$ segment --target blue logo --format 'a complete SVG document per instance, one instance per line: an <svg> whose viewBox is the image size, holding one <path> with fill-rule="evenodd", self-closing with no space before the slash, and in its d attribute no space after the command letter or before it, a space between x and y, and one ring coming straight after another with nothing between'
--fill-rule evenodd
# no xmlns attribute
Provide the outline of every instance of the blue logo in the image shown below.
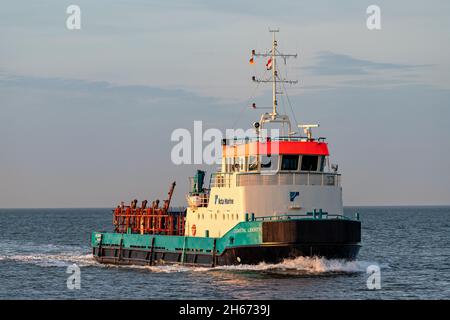
<svg viewBox="0 0 450 320"><path fill-rule="evenodd" d="M299 192L290 192L290 202L293 202L298 195L299 197Z"/></svg>

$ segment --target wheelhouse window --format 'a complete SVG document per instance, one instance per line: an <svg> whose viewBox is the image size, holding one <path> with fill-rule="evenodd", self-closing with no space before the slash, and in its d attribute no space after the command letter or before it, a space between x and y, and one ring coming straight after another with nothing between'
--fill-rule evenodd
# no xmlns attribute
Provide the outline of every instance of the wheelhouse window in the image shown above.
<svg viewBox="0 0 450 320"><path fill-rule="evenodd" d="M237 163L237 159L235 158L227 158L227 172L233 172L237 170L236 167L238 166Z"/></svg>
<svg viewBox="0 0 450 320"><path fill-rule="evenodd" d="M302 157L301 168L302 171L317 171L318 166L318 162L319 158L318 156L307 155L303 155Z"/></svg>
<svg viewBox="0 0 450 320"><path fill-rule="evenodd" d="M239 157L238 159L239 167L239 171L245 171L245 157Z"/></svg>
<svg viewBox="0 0 450 320"><path fill-rule="evenodd" d="M281 170L292 171L294 171L298 169L299 156L297 155L283 155L282 157Z"/></svg>
<svg viewBox="0 0 450 320"><path fill-rule="evenodd" d="M320 170L318 171L323 172L325 167L326 161L326 160L325 156L321 156L320 159Z"/></svg>
<svg viewBox="0 0 450 320"><path fill-rule="evenodd" d="M256 171L258 168L257 157L255 156L249 156L248 159L248 171Z"/></svg>
<svg viewBox="0 0 450 320"><path fill-rule="evenodd" d="M261 165L261 171L276 171L278 168L278 155L273 156L271 155L261 155L260 161Z"/></svg>
<svg viewBox="0 0 450 320"><path fill-rule="evenodd" d="M225 158L225 170L226 172L230 172L232 171L233 161L234 163L233 158Z"/></svg>

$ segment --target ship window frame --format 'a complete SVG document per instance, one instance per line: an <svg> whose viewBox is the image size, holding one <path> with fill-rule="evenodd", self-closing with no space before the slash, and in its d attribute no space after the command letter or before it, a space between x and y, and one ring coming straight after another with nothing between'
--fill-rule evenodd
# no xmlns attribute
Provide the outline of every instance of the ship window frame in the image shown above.
<svg viewBox="0 0 450 320"><path fill-rule="evenodd" d="M279 156L275 154L261 154L259 158L260 166L260 171L273 172L277 172L278 170L279 165L280 161L279 160ZM265 160L269 160L268 162L264 163Z"/></svg>
<svg viewBox="0 0 450 320"><path fill-rule="evenodd" d="M326 156L319 156L319 159L320 165L318 166L319 172L324 172L325 168L326 160Z"/></svg>
<svg viewBox="0 0 450 320"><path fill-rule="evenodd" d="M229 157L228 159L227 168L227 172L230 173L234 172L234 159L233 157Z"/></svg>
<svg viewBox="0 0 450 320"><path fill-rule="evenodd" d="M319 156L317 155L302 155L301 159L300 170L303 171L315 172L318 171L319 167ZM309 169L304 168L304 158L311 159L315 158L315 170L314 168L314 162L311 162L309 166ZM313 165L311 165L312 163Z"/></svg>
<svg viewBox="0 0 450 320"><path fill-rule="evenodd" d="M248 171L250 172L254 171L258 171L258 157L255 155L249 155L248 158Z"/></svg>
<svg viewBox="0 0 450 320"><path fill-rule="evenodd" d="M246 172L246 164L245 157L241 156L239 158L238 156L239 171L242 172Z"/></svg>
<svg viewBox="0 0 450 320"><path fill-rule="evenodd" d="M300 159L300 155L284 154L286 155L281 155L281 162L280 171L298 171ZM285 159L287 160L289 165L291 165L295 163L295 166L288 167L284 167L286 163L285 164ZM296 163L295 161L296 159Z"/></svg>

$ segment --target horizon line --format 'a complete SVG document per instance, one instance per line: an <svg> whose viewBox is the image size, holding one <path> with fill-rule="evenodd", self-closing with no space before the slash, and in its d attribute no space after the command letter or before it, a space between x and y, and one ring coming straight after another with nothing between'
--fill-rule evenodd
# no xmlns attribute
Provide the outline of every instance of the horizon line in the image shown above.
<svg viewBox="0 0 450 320"><path fill-rule="evenodd" d="M412 204L380 205L344 205L343 208L382 208L405 207L450 207L450 203L448 204ZM94 207L0 207L0 210L11 210L42 209L47 209L54 210L61 209L114 209L114 206L98 206ZM186 207L188 206L173 205L175 206L170 206L171 208L182 207Z"/></svg>

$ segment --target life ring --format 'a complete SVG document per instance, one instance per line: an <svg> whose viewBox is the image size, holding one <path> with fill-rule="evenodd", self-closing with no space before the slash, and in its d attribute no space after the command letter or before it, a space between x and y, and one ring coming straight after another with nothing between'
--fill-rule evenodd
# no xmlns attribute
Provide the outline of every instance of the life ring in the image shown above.
<svg viewBox="0 0 450 320"><path fill-rule="evenodd" d="M194 223L191 228L192 235L195 236L196 234L196 226Z"/></svg>

